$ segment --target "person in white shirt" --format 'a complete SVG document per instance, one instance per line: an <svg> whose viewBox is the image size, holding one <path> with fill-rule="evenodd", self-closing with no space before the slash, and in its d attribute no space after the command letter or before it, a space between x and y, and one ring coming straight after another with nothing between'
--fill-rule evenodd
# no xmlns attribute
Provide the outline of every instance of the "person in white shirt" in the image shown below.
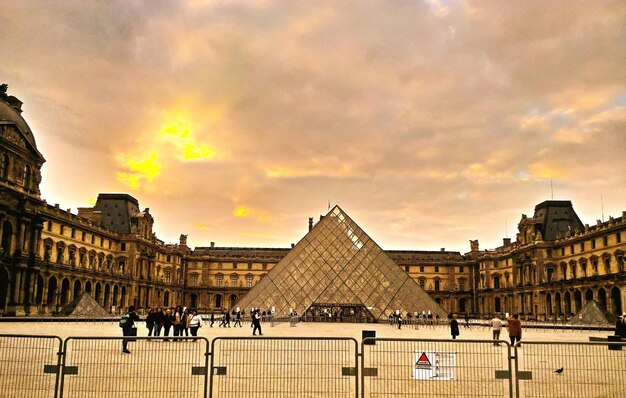
<svg viewBox="0 0 626 398"><path fill-rule="evenodd" d="M193 310L192 311L192 316L190 322L189 320L189 325L190 331L192 336L197 336L197 332L198 330L202 325L202 320L195 309Z"/></svg>
<svg viewBox="0 0 626 398"><path fill-rule="evenodd" d="M494 316L490 323L493 333L494 346L499 346L498 340L500 339L500 334L502 326L502 322L498 317L498 316L494 314Z"/></svg>

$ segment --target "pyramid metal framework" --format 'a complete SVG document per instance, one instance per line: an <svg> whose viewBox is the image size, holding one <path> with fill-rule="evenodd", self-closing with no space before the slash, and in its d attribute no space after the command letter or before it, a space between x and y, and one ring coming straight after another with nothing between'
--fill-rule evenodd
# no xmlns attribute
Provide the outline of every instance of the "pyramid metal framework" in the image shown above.
<svg viewBox="0 0 626 398"><path fill-rule="evenodd" d="M80 295L59 311L59 315L81 317L112 317L96 300L92 298L88 292L82 292Z"/></svg>
<svg viewBox="0 0 626 398"><path fill-rule="evenodd" d="M280 262L236 304L242 309L275 307L276 315L285 315L292 309L303 315L308 307L319 303L328 303L361 305L367 308L374 318L379 319L397 310L407 313L421 312L431 312L433 316L446 317L447 313L358 226L339 206L335 206L321 221L298 242Z"/></svg>

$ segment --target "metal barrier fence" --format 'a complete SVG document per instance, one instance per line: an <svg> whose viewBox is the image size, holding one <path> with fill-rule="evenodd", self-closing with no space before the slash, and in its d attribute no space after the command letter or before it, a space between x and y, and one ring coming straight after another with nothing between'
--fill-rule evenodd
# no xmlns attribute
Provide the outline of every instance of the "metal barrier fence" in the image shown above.
<svg viewBox="0 0 626 398"><path fill-rule="evenodd" d="M234 398L245 397L347 397L358 398L358 342L352 338L263 338L219 337L212 340L210 388L211 397L230 397Z"/></svg>
<svg viewBox="0 0 626 398"><path fill-rule="evenodd" d="M570 398L607 397L626 397L626 343L604 342L537 342L523 341L521 347L516 347L515 362L517 381L517 396L526 398L543 397L566 397Z"/></svg>
<svg viewBox="0 0 626 398"><path fill-rule="evenodd" d="M0 396L5 397L22 397L26 396L40 398L57 396L59 378L58 378L61 356L62 340L57 336L16 335L0 335Z"/></svg>
<svg viewBox="0 0 626 398"><path fill-rule="evenodd" d="M512 396L513 388L511 374L510 345L503 341L495 342L491 340L454 340L365 338L361 345L362 358L361 373L363 398L368 397L410 396L415 397L450 396L495 397Z"/></svg>
<svg viewBox="0 0 626 398"><path fill-rule="evenodd" d="M359 355L358 342L351 338L218 337L213 340L210 349L207 338L139 337L129 343L130 354L121 353L123 337L70 337L64 340L55 336L0 335L0 397L134 397L139 396L162 397L324 397L369 398L403 396L540 397L626 397L626 342L542 342L524 341L521 347L512 347L505 341L367 338L362 341Z"/></svg>
<svg viewBox="0 0 626 398"><path fill-rule="evenodd" d="M207 338L163 338L133 337L128 347L132 354L122 353L122 337L70 337L65 340L60 393L60 397L136 397L140 396L153 397L205 397L207 382L208 342Z"/></svg>

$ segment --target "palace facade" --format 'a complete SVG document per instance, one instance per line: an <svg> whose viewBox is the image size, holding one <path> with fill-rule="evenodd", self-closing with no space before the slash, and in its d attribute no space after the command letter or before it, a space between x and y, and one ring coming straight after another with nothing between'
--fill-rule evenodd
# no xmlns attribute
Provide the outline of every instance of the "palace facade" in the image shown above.
<svg viewBox="0 0 626 398"><path fill-rule="evenodd" d="M209 246L192 248L187 246L187 235L181 235L178 244L167 244L157 238L153 230L153 217L148 209L141 209L136 198L126 194L100 194L93 208L78 208L77 215L45 202L40 196L41 168L46 159L37 149L34 135L22 116L21 101L6 93L6 84L0 87L0 312L12 315L51 315L84 291L89 292L107 311L120 312L130 305L148 307L184 305L206 311L229 310L284 257L292 248L246 248ZM463 253L452 251L387 250L387 254L443 307L450 312L478 314L484 316L494 313L519 313L530 319L568 319L590 300L597 300L615 315L626 311L626 274L623 254L626 249L626 213L591 226L580 221L570 201L546 201L536 206L532 218L522 214L515 241L504 239L501 247L480 251L478 241L470 241L470 251ZM309 218L309 230L313 227L313 219Z"/></svg>

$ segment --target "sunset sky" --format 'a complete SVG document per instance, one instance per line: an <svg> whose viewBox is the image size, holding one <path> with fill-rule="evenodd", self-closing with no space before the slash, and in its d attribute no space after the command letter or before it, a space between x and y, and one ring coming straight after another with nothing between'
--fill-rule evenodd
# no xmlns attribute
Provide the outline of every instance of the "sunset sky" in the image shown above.
<svg viewBox="0 0 626 398"><path fill-rule="evenodd" d="M9 94L22 99L24 114L47 161L43 170L42 197L66 209L92 205L99 192L128 192L153 213L158 238L174 243L182 232L189 235L189 245L288 247L306 233L308 217L327 213L328 203L339 205L385 249L446 250L469 251L469 239L479 239L481 249L499 247L507 225L513 239L522 213L531 215L536 204L550 198L550 178L554 187L554 199L571 199L583 223L594 224L601 216L601 197L605 216L619 217L626 208L626 2L622 1L322 1L0 1L0 82L9 83Z"/></svg>

